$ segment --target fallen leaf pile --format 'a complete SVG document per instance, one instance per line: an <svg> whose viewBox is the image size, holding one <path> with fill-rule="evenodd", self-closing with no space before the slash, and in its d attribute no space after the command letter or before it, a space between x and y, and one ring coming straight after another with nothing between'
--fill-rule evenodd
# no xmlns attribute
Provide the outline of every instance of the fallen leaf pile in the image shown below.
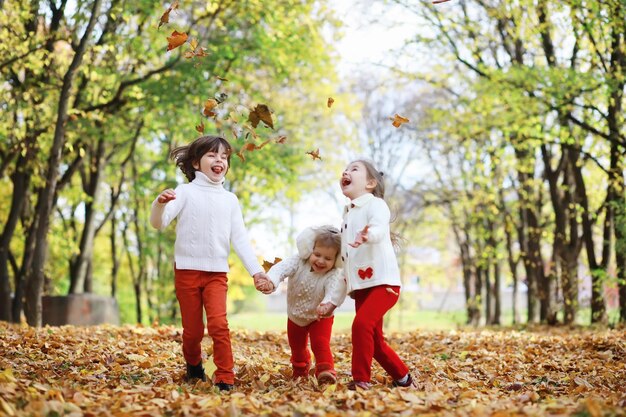
<svg viewBox="0 0 626 417"><path fill-rule="evenodd" d="M564 415L593 416L626 416L626 330L601 331L561 329L529 331L456 331L442 332L422 331L388 335L389 342L411 369L417 386L413 388L392 388L388 377L376 363L373 368L373 388L369 391L350 391L345 387L350 378L350 337L345 334L333 335L332 343L339 379L338 384L318 386L315 380L292 382L286 333L232 331L236 373L236 390L221 394L210 382L190 384L183 381L184 369L181 351L181 329L167 326L143 327L138 326L50 327L37 329L0 323L0 415L19 416L273 416L371 416L384 415L413 416L419 414L481 416ZM206 371L214 370L210 341L205 337L203 344Z"/></svg>

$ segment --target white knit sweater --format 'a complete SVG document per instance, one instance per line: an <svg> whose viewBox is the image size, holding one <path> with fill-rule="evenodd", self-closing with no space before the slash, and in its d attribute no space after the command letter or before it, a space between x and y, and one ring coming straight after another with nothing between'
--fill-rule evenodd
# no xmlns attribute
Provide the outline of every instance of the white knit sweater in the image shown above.
<svg viewBox="0 0 626 417"><path fill-rule="evenodd" d="M337 306L342 304L346 295L346 284L341 269L335 267L323 275L311 271L311 266L307 260L297 255L288 258L276 264L268 271L268 276L277 289L280 282L288 278L287 302L289 319L300 326L306 326L319 318L316 309L319 304L330 302Z"/></svg>
<svg viewBox="0 0 626 417"><path fill-rule="evenodd" d="M176 198L166 203L158 203L157 199L153 202L150 220L153 227L163 230L174 218L178 218L176 229L175 254L176 268L215 272L229 272L228 260L231 244L248 272L252 275L263 271L253 251L244 223L238 199L236 195L226 190L221 183L215 183L200 171L196 171L196 177L192 182L179 185L175 190Z"/></svg>

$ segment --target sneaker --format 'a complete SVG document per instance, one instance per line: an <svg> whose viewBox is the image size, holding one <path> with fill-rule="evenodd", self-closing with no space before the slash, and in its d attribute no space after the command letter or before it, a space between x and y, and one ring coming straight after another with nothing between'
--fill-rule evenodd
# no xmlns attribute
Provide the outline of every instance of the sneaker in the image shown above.
<svg viewBox="0 0 626 417"><path fill-rule="evenodd" d="M317 377L318 384L334 384L338 381L334 372L329 370L327 370L319 373Z"/></svg>
<svg viewBox="0 0 626 417"><path fill-rule="evenodd" d="M398 380L395 380L392 382L392 386L395 387L414 387L416 386L412 377L410 373L408 375L408 380L403 383Z"/></svg>
<svg viewBox="0 0 626 417"><path fill-rule="evenodd" d="M371 384L369 382L361 381L354 381L354 380L349 382L347 386L349 390L353 390L355 391L358 389L364 390L368 390L371 388Z"/></svg>
<svg viewBox="0 0 626 417"><path fill-rule="evenodd" d="M186 368L186 375L185 380L189 382L195 379L199 379L205 383L207 379L201 362L197 365L191 365L187 363Z"/></svg>
<svg viewBox="0 0 626 417"><path fill-rule="evenodd" d="M220 391L229 391L233 390L234 386L233 384L230 384L222 382L218 382L214 385L217 386Z"/></svg>

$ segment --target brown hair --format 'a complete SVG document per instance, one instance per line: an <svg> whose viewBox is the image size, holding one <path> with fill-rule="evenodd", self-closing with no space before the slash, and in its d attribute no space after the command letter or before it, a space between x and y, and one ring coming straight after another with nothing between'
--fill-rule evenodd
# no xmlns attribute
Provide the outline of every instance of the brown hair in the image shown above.
<svg viewBox="0 0 626 417"><path fill-rule="evenodd" d="M178 147L172 150L169 157L173 159L189 181L193 181L195 177L196 168L194 167L207 152L218 152L222 145L227 153L228 169L230 166L230 159L233 149L229 142L224 138L216 136L203 136L198 138L188 145Z"/></svg>
<svg viewBox="0 0 626 417"><path fill-rule="evenodd" d="M338 255L341 251L341 235L338 229L334 227L330 226L322 226L316 230L316 236L314 242L314 247L319 244L319 245L336 249Z"/></svg>

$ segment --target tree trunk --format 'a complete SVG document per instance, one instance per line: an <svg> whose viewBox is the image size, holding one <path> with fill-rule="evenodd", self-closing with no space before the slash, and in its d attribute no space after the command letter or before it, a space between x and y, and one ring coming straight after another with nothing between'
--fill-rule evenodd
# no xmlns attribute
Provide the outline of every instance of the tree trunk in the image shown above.
<svg viewBox="0 0 626 417"><path fill-rule="evenodd" d="M17 169L12 176L13 186L13 191L11 199L11 206L0 240L0 305L0 320L7 321L12 321L12 310L11 291L9 267L9 262L10 244L14 234L22 209L27 198L30 180L30 175L21 169L24 165L24 159L21 155L16 162ZM16 283L19 278L15 277Z"/></svg>
<svg viewBox="0 0 626 417"><path fill-rule="evenodd" d="M49 229L58 178L59 169L65 137L65 132L68 115L69 102L73 83L76 73L82 62L90 38L98 17L101 0L94 0L89 21L82 38L69 67L63 79L59 100L55 130L47 166L47 171L45 179L45 186L39 196L36 210L39 220L35 236L36 242L31 275L26 283L26 320L32 326L41 326L41 299L44 281L44 269L47 256L48 246L47 236Z"/></svg>
<svg viewBox="0 0 626 417"><path fill-rule="evenodd" d="M83 292L87 288L91 288L92 284L87 282L89 274L89 265L92 259L93 253L94 242L96 234L96 221L95 217L97 212L94 208L97 202L97 197L100 189L105 153L105 146L104 139L101 134L98 142L96 151L89 166L90 171L86 180L87 182L83 188L89 198L85 205L85 214L84 225L80 241L78 253L71 263L70 270L70 283L69 294L75 294Z"/></svg>

